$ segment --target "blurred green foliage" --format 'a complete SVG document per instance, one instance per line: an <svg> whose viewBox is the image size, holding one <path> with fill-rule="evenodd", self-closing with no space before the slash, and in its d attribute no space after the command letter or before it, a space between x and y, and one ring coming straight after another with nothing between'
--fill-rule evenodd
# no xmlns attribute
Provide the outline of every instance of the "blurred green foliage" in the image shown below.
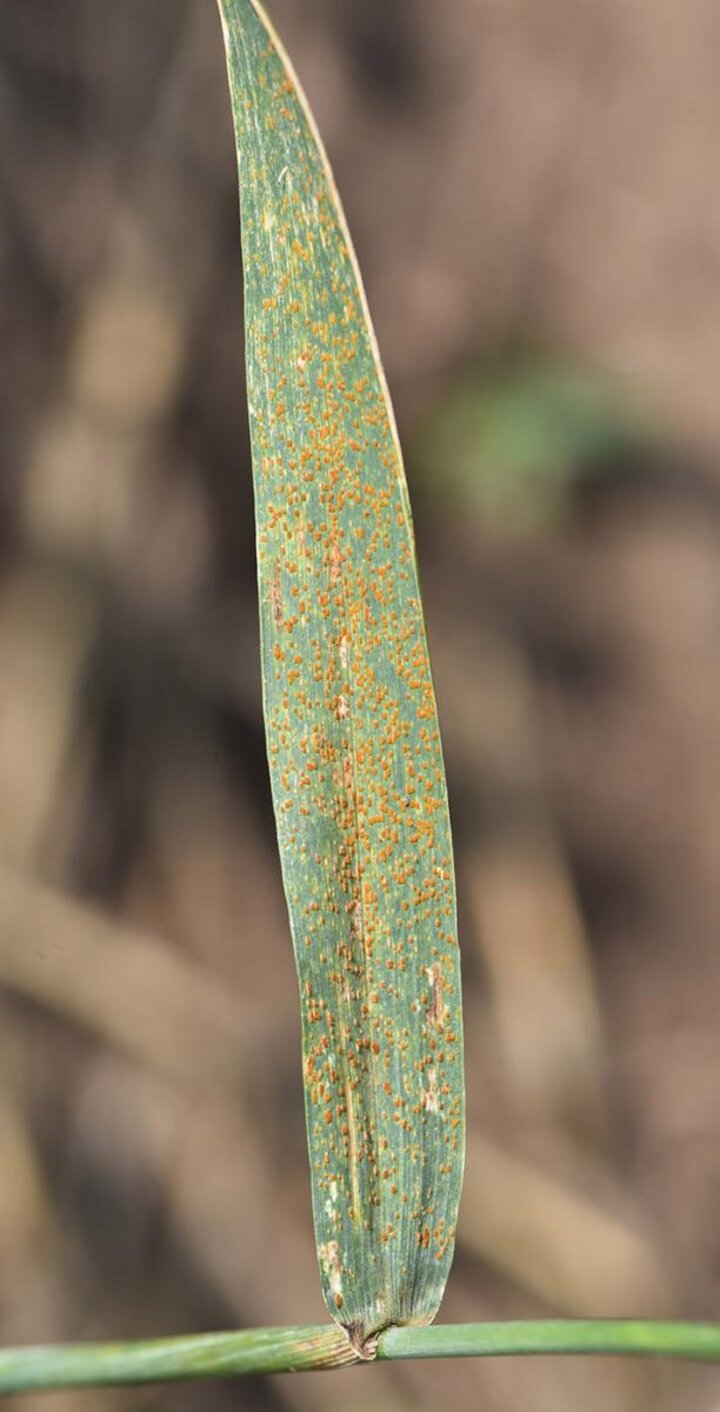
<svg viewBox="0 0 720 1412"><path fill-rule="evenodd" d="M649 437L636 411L632 410L621 383L606 373L545 357L524 355L490 366L476 366L445 389L423 420L412 449L412 460L428 491L470 509L491 526L517 532L542 527L563 514L574 485L588 469L612 472L612 468L637 452Z"/></svg>

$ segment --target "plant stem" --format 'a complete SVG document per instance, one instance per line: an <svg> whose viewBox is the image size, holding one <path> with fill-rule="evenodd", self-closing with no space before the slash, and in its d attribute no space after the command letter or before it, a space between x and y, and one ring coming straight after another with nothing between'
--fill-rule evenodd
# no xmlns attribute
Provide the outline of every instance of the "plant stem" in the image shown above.
<svg viewBox="0 0 720 1412"><path fill-rule="evenodd" d="M295 1328L274 1328L126 1343L33 1347L0 1350L0 1395L66 1388L132 1384L337 1368L358 1361L343 1330L330 1325ZM536 1354L599 1354L659 1356L720 1363L720 1325L639 1321L587 1321L561 1320L393 1328L380 1335L377 1348L378 1360Z"/></svg>
<svg viewBox="0 0 720 1412"><path fill-rule="evenodd" d="M382 1359L398 1359L545 1354L599 1354L629 1356L653 1356L713 1362L720 1361L720 1325L673 1322L607 1320L558 1320L554 1321L520 1321L433 1326L424 1328L398 1328L387 1330L379 1340L377 1356Z"/></svg>
<svg viewBox="0 0 720 1412"><path fill-rule="evenodd" d="M271 1328L123 1343L44 1346L0 1350L0 1396L34 1390L149 1383L207 1378L231 1377L338 1367L357 1360L343 1329L333 1325L294 1328Z"/></svg>

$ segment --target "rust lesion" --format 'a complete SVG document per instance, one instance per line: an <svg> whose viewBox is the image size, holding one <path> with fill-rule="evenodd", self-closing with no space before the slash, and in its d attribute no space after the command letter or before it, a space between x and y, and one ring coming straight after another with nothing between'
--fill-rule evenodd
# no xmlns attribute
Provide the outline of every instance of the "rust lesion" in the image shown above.
<svg viewBox="0 0 720 1412"><path fill-rule="evenodd" d="M443 1030L445 1021L446 1007L443 998L443 991L444 987L441 964L435 963L427 969L427 974L431 984L431 994L430 1005L426 1012L426 1017L429 1023L438 1030Z"/></svg>
<svg viewBox="0 0 720 1412"><path fill-rule="evenodd" d="M349 1170L351 1188L352 1210L352 1221L359 1226L362 1222L363 1216L358 1164L359 1160L358 1124L353 1095L353 1081L349 1076L345 1081L345 1099L348 1131L347 1135Z"/></svg>
<svg viewBox="0 0 720 1412"><path fill-rule="evenodd" d="M281 628L283 624L283 610L281 588L281 573L279 560L275 560L270 580L270 588L269 592L271 609L274 623L277 628Z"/></svg>
<svg viewBox="0 0 720 1412"><path fill-rule="evenodd" d="M329 578L332 586L336 585L340 577L341 569L343 562L343 556L335 533L332 534L328 556Z"/></svg>
<svg viewBox="0 0 720 1412"><path fill-rule="evenodd" d="M427 1070L427 1078L428 1082L427 1087L423 1087L422 1094L422 1104L426 1112L435 1115L439 1113L439 1103L437 1073L435 1067L429 1066Z"/></svg>
<svg viewBox="0 0 720 1412"><path fill-rule="evenodd" d="M344 1303L343 1286L343 1274L339 1246L336 1240L332 1240L320 1245L319 1252L321 1265L329 1286L335 1307L338 1311L342 1309Z"/></svg>

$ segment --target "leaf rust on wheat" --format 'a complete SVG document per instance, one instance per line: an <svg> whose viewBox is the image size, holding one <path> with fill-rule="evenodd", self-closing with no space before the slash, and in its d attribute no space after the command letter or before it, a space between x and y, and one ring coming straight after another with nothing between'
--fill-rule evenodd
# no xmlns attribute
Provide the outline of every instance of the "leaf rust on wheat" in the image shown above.
<svg viewBox="0 0 720 1412"><path fill-rule="evenodd" d="M443 761L423 622L407 488L395 424L355 256L321 142L288 58L256 0L220 0L233 105L241 200L248 394L255 495L264 705L268 756L281 860L301 994L305 1101L318 1258L326 1303L361 1351L383 1327L430 1322L439 1306L452 1256L464 1150L464 1101L459 963L452 851Z"/></svg>

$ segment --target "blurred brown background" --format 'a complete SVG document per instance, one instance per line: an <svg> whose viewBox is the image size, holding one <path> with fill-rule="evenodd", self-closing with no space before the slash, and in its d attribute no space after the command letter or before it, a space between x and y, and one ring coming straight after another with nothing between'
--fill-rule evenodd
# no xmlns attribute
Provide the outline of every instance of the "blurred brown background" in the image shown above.
<svg viewBox="0 0 720 1412"><path fill-rule="evenodd" d="M453 809L464 955L470 1138L458 1251L443 1318L720 1313L720 405L719 7L712 0L275 0L272 11L303 76L329 148L357 242L407 452ZM0 341L0 1343L93 1338L323 1319L312 1237L302 1115L294 969L276 858L260 716L251 486L244 399L236 184L219 28L213 0L4 0L0 9ZM483 1412L709 1412L720 1405L720 1372L569 1360L410 1365L240 1384L29 1398L30 1409L321 1409L483 1408Z"/></svg>

